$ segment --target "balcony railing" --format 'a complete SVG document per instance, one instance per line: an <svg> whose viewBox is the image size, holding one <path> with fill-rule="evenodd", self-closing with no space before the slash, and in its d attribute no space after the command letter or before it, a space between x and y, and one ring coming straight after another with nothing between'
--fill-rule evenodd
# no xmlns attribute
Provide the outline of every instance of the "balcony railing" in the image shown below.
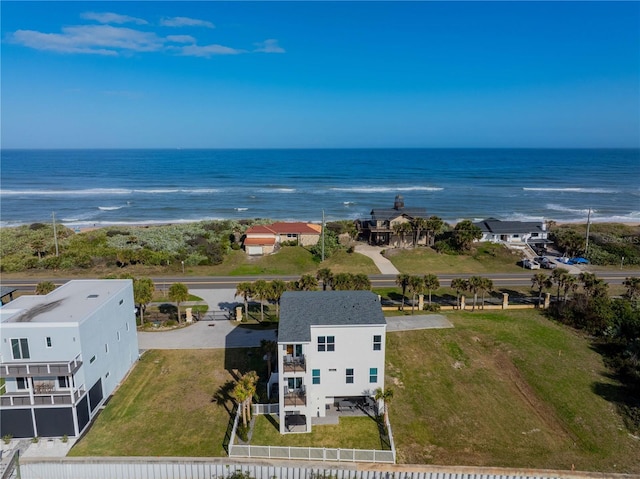
<svg viewBox="0 0 640 479"><path fill-rule="evenodd" d="M7 363L5 362L0 364L0 377L47 377L60 376L73 374L81 367L82 363L80 355L70 361L60 362L39 362Z"/></svg>
<svg viewBox="0 0 640 479"><path fill-rule="evenodd" d="M32 395L29 394L29 390L23 391L4 393L0 398L0 405L4 407L19 406L46 405L71 405L77 403L86 391L83 385L79 388L74 390L61 390L44 393L35 393Z"/></svg>
<svg viewBox="0 0 640 479"><path fill-rule="evenodd" d="M293 391L295 392L286 393L284 396L284 406L306 406L306 394L302 391Z"/></svg>
<svg viewBox="0 0 640 479"><path fill-rule="evenodd" d="M290 372L305 372L306 370L305 358L303 354L302 356L295 357L285 357L283 364L283 370L285 373Z"/></svg>

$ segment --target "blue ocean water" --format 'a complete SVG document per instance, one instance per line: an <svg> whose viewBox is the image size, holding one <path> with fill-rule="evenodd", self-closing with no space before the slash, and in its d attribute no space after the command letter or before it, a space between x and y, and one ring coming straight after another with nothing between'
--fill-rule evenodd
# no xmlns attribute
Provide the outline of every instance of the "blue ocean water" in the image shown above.
<svg viewBox="0 0 640 479"><path fill-rule="evenodd" d="M586 222L589 209L593 221L640 222L640 149L542 149L354 149L292 150L2 150L0 161L0 226L50 221L53 212L57 220L71 227L116 224L149 224L232 218L260 218L320 222L324 209L326 220L366 218L373 208L391 207L397 194L403 195L406 206L423 207L450 222L491 217L524 220L537 219Z"/></svg>

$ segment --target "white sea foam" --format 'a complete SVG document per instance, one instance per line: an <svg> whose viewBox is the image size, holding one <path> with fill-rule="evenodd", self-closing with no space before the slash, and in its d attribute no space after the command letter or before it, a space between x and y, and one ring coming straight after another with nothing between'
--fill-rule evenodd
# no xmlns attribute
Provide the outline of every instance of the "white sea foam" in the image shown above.
<svg viewBox="0 0 640 479"><path fill-rule="evenodd" d="M125 206L99 206L98 209L102 211L113 211L118 210L123 208Z"/></svg>
<svg viewBox="0 0 640 479"><path fill-rule="evenodd" d="M581 209L566 207L561 205L553 204L546 204L545 207L549 210L562 212L575 214L580 215L586 217L589 213L589 208ZM591 208L591 214L595 214L597 211Z"/></svg>
<svg viewBox="0 0 640 479"><path fill-rule="evenodd" d="M249 209L245 207L237 207L235 208L234 209L234 210L239 211L246 211Z"/></svg>
<svg viewBox="0 0 640 479"><path fill-rule="evenodd" d="M34 196L76 196L80 195L84 196L89 195L120 195L131 194L132 190L127 189L109 188L101 189L103 188L91 188L93 189L71 190L3 190L5 189L0 190L0 195L11 196L23 195Z"/></svg>
<svg viewBox="0 0 640 479"><path fill-rule="evenodd" d="M557 188L551 187L547 188L543 187L523 187L522 189L525 191L553 192L561 192L584 193L609 194L617 193L620 191L615 189L599 188L583 188L577 187Z"/></svg>
<svg viewBox="0 0 640 479"><path fill-rule="evenodd" d="M345 201L344 200L343 205L348 206L355 205L356 203L357 202L349 201Z"/></svg>
<svg viewBox="0 0 640 479"><path fill-rule="evenodd" d="M277 188L265 188L258 190L259 192L264 193L294 193L297 191L295 188L291 188L279 187Z"/></svg>
<svg viewBox="0 0 640 479"><path fill-rule="evenodd" d="M333 191L347 192L366 193L378 193L404 191L441 191L445 189L441 187L413 186L407 187L393 187L371 186L367 186L365 187L335 187L330 189Z"/></svg>

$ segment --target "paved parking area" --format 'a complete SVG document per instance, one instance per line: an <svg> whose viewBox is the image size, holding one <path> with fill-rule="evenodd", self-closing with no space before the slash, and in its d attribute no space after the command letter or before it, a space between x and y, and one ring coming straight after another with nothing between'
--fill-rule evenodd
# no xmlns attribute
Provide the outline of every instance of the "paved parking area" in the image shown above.
<svg viewBox="0 0 640 479"><path fill-rule="evenodd" d="M453 325L445 316L437 314L431 314L427 315L417 315L407 316L387 317L387 332L428 329L436 329L453 328Z"/></svg>
<svg viewBox="0 0 640 479"><path fill-rule="evenodd" d="M261 339L276 340L276 330L256 329L256 325L237 325L236 321L222 320L214 321L199 321L183 328L170 331L144 332L138 332L139 350L158 349L211 349L253 347L260 346ZM226 310L233 311L240 298L235 298L235 289L213 289L211 290L194 290L193 293L205 300L209 306L209 310Z"/></svg>

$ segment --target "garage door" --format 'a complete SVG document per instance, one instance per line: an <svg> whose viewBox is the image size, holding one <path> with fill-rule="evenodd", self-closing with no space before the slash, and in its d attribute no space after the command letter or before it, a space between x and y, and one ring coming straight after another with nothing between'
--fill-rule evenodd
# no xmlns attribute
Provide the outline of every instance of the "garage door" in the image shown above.
<svg viewBox="0 0 640 479"><path fill-rule="evenodd" d="M262 247L260 246L248 246L247 253L250 255L262 255Z"/></svg>

